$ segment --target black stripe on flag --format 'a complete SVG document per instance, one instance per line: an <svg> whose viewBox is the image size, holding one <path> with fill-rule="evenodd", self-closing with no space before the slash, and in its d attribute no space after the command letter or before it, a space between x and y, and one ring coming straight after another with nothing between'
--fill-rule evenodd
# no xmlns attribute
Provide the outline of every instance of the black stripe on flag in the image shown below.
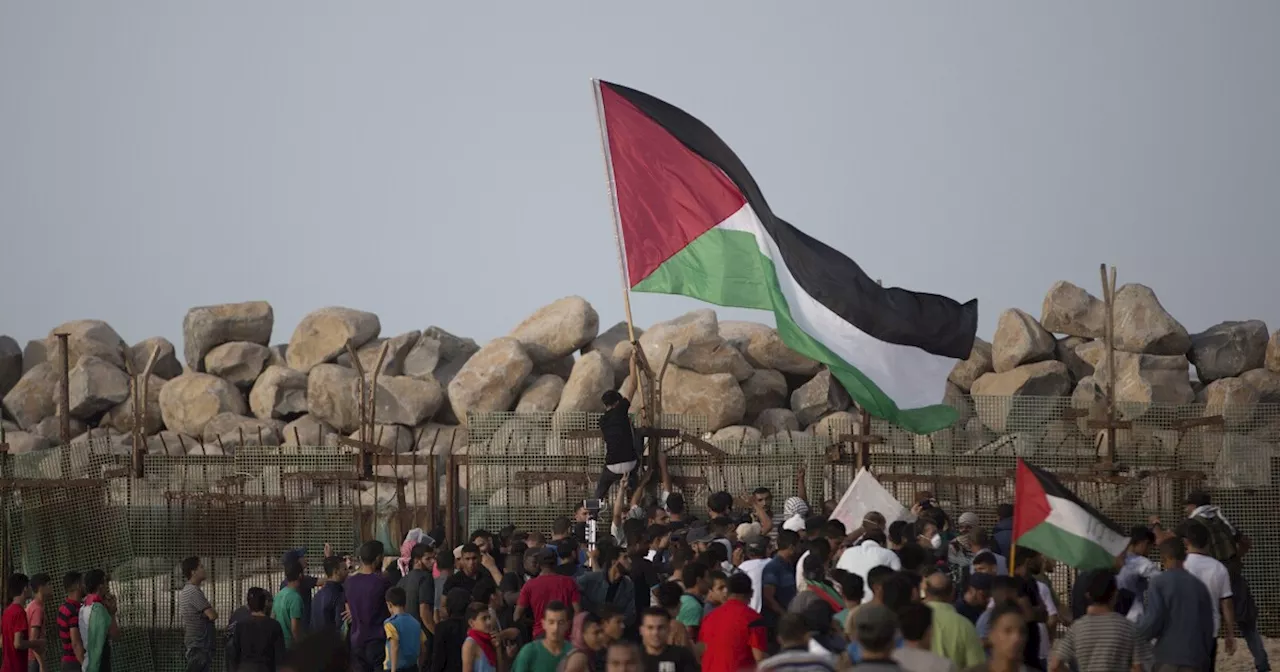
<svg viewBox="0 0 1280 672"><path fill-rule="evenodd" d="M720 168L739 189L777 245L790 272L804 291L861 331L883 342L920 348L932 354L957 359L967 359L971 352L977 328L978 308L977 298L963 304L945 296L880 286L846 255L804 233L773 214L757 184L736 154L705 124L682 110L648 94L613 83L601 82L626 99L692 151Z"/></svg>

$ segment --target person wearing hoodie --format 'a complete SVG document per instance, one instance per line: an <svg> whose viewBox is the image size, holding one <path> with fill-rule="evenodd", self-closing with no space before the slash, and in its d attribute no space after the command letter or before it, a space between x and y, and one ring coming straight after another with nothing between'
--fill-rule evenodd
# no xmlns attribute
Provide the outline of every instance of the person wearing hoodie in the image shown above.
<svg viewBox="0 0 1280 672"><path fill-rule="evenodd" d="M597 483L593 497L597 499L603 499L612 485L636 469L638 462L634 429L629 414L629 401L616 390L608 390L600 397L606 408L599 422L606 449L605 464ZM638 478L631 481L638 482Z"/></svg>
<svg viewBox="0 0 1280 672"><path fill-rule="evenodd" d="M997 522L993 528L991 549L998 555L1008 558L1012 547L1013 517L1013 506L1009 504L1000 504L997 508Z"/></svg>

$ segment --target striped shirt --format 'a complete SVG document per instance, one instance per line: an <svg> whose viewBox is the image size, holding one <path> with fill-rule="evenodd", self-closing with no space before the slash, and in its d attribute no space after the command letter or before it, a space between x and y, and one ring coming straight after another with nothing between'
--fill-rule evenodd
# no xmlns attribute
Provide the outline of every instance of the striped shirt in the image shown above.
<svg viewBox="0 0 1280 672"><path fill-rule="evenodd" d="M72 663L77 662L71 636L72 629L77 629L79 624L79 611L82 605L69 597L58 609L56 622L62 653L61 661L65 663Z"/></svg>
<svg viewBox="0 0 1280 672"><path fill-rule="evenodd" d="M1064 636L1055 644L1054 653L1058 659L1081 672L1113 672L1130 669L1133 664L1140 661L1137 649L1137 634L1134 625L1123 616L1112 612L1100 614L1089 614L1074 623Z"/></svg>

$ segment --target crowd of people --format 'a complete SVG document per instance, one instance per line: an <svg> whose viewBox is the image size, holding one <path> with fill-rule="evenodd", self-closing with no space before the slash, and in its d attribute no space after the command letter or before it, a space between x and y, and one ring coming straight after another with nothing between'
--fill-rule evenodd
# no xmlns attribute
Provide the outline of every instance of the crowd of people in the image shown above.
<svg viewBox="0 0 1280 672"><path fill-rule="evenodd" d="M1112 569L1080 573L1068 596L1054 592L1054 561L1028 548L1012 547L1012 505L1000 505L994 528L985 528L973 512L951 516L927 491L915 497L911 523L868 511L853 530L832 517L835 501L810 508L800 467L796 495L785 500L779 515L767 487L738 497L719 491L706 498L706 517L691 516L684 494L673 488L664 459L637 478L635 455L611 451L597 494L613 494L608 503L589 500L553 523L548 533L509 526L494 533L477 529L457 548L444 548L442 531L412 530L395 553L371 540L347 557L325 547L320 577L309 570L303 548L283 555L284 582L275 591L254 587L230 616L222 645L214 635L219 612L202 590L206 574L199 558L185 559L178 607L188 672L208 672L220 655L231 672L338 670L416 672L766 671L1048 672L1213 671L1220 630L1226 653L1235 653L1235 630L1242 632L1259 672L1270 671L1241 569L1249 542L1201 492L1187 497L1187 517L1168 531L1157 520L1132 530L1129 549ZM46 575L10 577L12 602L3 614L3 672L109 670L115 606L103 572L65 575L66 596L53 629L41 622L51 582ZM58 637L61 660L47 660L44 639Z"/></svg>

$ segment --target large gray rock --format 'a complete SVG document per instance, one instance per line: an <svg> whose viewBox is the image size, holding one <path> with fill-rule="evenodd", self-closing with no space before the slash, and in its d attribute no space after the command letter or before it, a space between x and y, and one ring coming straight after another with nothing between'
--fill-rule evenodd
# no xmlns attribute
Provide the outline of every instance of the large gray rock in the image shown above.
<svg viewBox="0 0 1280 672"><path fill-rule="evenodd" d="M222 413L244 414L248 411L244 396L235 386L219 377L204 373L193 373L179 376L165 383L160 393L159 401L165 426L171 430L191 436L203 436L206 425L216 416Z"/></svg>
<svg viewBox="0 0 1280 672"><path fill-rule="evenodd" d="M957 362L949 376L948 380L967 392L978 377L993 371L993 365L992 344L976 337L969 357L965 360Z"/></svg>
<svg viewBox="0 0 1280 672"><path fill-rule="evenodd" d="M380 375L395 376L404 375L404 363L407 356L420 340L421 332L417 331L412 331L387 339L378 338L371 341L358 349L357 354L363 371L367 374L372 373L385 344L387 348L387 352L382 364ZM344 351L336 360L339 365L352 366L350 355Z"/></svg>
<svg viewBox="0 0 1280 672"><path fill-rule="evenodd" d="M560 403L556 410L560 412L578 412L599 413L605 410L602 398L604 392L614 388L614 369L600 352L591 352L584 355L577 360L562 393Z"/></svg>
<svg viewBox="0 0 1280 672"><path fill-rule="evenodd" d="M4 410L24 429L29 430L42 420L56 414L58 393L60 386L60 377L53 366L47 362L39 364L28 370L4 397L2 402Z"/></svg>
<svg viewBox="0 0 1280 672"><path fill-rule="evenodd" d="M396 424L378 424L373 427L372 443L397 453L409 453L413 451L415 446L415 439L413 431L406 427ZM359 432L355 431L348 438L359 439ZM375 462L379 459L375 457Z"/></svg>
<svg viewBox="0 0 1280 672"><path fill-rule="evenodd" d="M1269 404L1280 404L1280 374L1263 368L1245 371L1239 378L1259 391L1260 403Z"/></svg>
<svg viewBox="0 0 1280 672"><path fill-rule="evenodd" d="M753 369L740 352L721 337L715 311L708 309L700 309L665 322L654 325L639 338L639 342L650 365L655 372L659 370L669 347L671 351L670 363L692 372L707 374L726 373L733 375L736 381L743 381L751 375Z"/></svg>
<svg viewBox="0 0 1280 672"><path fill-rule="evenodd" d="M1265 367L1269 370L1275 372L1280 373L1280 329L1271 334L1268 344L1265 357Z"/></svg>
<svg viewBox="0 0 1280 672"><path fill-rule="evenodd" d="M668 366L663 382L663 413L706 417L709 431L741 423L745 414L745 397L738 383L732 375L723 373L713 374L703 374L686 370L676 366Z"/></svg>
<svg viewBox="0 0 1280 672"><path fill-rule="evenodd" d="M787 374L809 377L817 374L821 367L820 363L796 352L785 344L776 329L767 325L748 321L720 321L718 327L719 333L727 342L740 351L751 366L757 369L772 369Z"/></svg>
<svg viewBox="0 0 1280 672"><path fill-rule="evenodd" d="M459 337L439 327L430 326L423 331L418 341L406 356L403 366L404 375L415 377L433 376L442 386L447 386L456 374L480 348L473 339Z"/></svg>
<svg viewBox="0 0 1280 672"><path fill-rule="evenodd" d="M771 408L760 412L752 425L760 431L762 437L768 437L783 432L799 431L800 423L795 413L789 409L781 408Z"/></svg>
<svg viewBox="0 0 1280 672"><path fill-rule="evenodd" d="M47 342L43 339L33 339L28 341L23 350L23 372L24 374L37 365L43 363L49 362L48 349Z"/></svg>
<svg viewBox="0 0 1280 672"><path fill-rule="evenodd" d="M0 399L16 384L23 374L23 353L16 340L8 336L0 336Z"/></svg>
<svg viewBox="0 0 1280 672"><path fill-rule="evenodd" d="M18 455L48 449L54 446L54 441L38 434L22 431L6 433L5 439L9 446L10 454Z"/></svg>
<svg viewBox="0 0 1280 672"><path fill-rule="evenodd" d="M758 444L763 437L762 431L752 426L740 425L732 425L716 431L712 434L710 442L723 448L729 446L737 447L748 445Z"/></svg>
<svg viewBox="0 0 1280 672"><path fill-rule="evenodd" d="M146 438L147 455L181 456L186 455L190 449L199 444L197 439L180 433L165 430Z"/></svg>
<svg viewBox="0 0 1280 672"><path fill-rule="evenodd" d="M1050 288L1043 302L1040 322L1046 330L1055 333L1091 339L1101 338L1105 335L1106 313L1105 303L1078 286L1066 281L1058 281Z"/></svg>
<svg viewBox="0 0 1280 672"><path fill-rule="evenodd" d="M570 355L553 361L539 364L535 364L533 374L531 375L537 376L548 374L555 375L567 381L572 374L576 361L574 355Z"/></svg>
<svg viewBox="0 0 1280 672"><path fill-rule="evenodd" d="M424 423L435 415L443 403L444 393L439 383L430 378L420 379L403 376L378 376L376 395L374 399L375 415L373 419L380 423L413 426ZM366 379L372 383L374 377L369 375Z"/></svg>
<svg viewBox="0 0 1280 672"><path fill-rule="evenodd" d="M143 426L145 434L149 435L161 431L164 427L163 416L160 401L161 390L168 383L165 379L153 374L148 381L146 386L147 402L144 408ZM132 433L134 422L134 411L133 396L131 392L127 399L108 410L99 425L109 427L121 433ZM136 379L141 382L141 373Z"/></svg>
<svg viewBox="0 0 1280 672"><path fill-rule="evenodd" d="M334 361L343 352L348 341L357 349L379 336L381 326L378 316L371 313L343 307L326 307L313 312L304 317L297 326L289 342L286 354L289 367L305 373L320 364Z"/></svg>
<svg viewBox="0 0 1280 672"><path fill-rule="evenodd" d="M157 352L157 358L151 374L167 381L183 373L182 365L176 357L176 348L169 340L163 337L153 337L144 340L130 347L128 353L131 370L137 375L141 375L153 351Z"/></svg>
<svg viewBox="0 0 1280 672"><path fill-rule="evenodd" d="M992 343L994 372L1003 373L1011 371L1019 366L1052 359L1055 353L1056 341L1032 316L1014 307L1001 313Z"/></svg>
<svg viewBox="0 0 1280 672"><path fill-rule="evenodd" d="M268 366L278 366L287 367L287 344L277 344L269 346L270 356Z"/></svg>
<svg viewBox="0 0 1280 672"><path fill-rule="evenodd" d="M1008 430L1010 418L1018 418L1021 424L1033 424L1047 418L1053 409L1047 404L1038 400L1028 400L1019 404L1015 397L1064 397L1072 391L1070 375L1064 363L1050 360L1024 365L1007 372L994 372L983 375L974 383L971 389L976 413L986 427L998 433Z"/></svg>
<svg viewBox="0 0 1280 672"><path fill-rule="evenodd" d="M1204 416L1209 417L1219 415L1223 417L1227 428L1233 430L1245 428L1251 421L1261 397L1259 390L1240 378L1231 377L1218 379L1208 384L1204 390L1205 400Z"/></svg>
<svg viewBox="0 0 1280 672"><path fill-rule="evenodd" d="M785 408L788 403L788 386L786 378L781 372L769 369L758 369L745 381L740 384L745 398L745 409L744 422L752 423L764 410L772 408Z"/></svg>
<svg viewBox="0 0 1280 672"><path fill-rule="evenodd" d="M824 370L792 393L790 401L791 409L795 414L801 426L807 426L814 423L827 414L845 409L850 406L850 397L840 382L828 370Z"/></svg>
<svg viewBox="0 0 1280 672"><path fill-rule="evenodd" d="M597 336L599 328L599 318L594 308L583 297L569 296L540 308L514 328L508 336L519 342L534 364L547 363L567 356L587 345Z"/></svg>
<svg viewBox="0 0 1280 672"><path fill-rule="evenodd" d="M337 431L345 434L358 429L360 421L360 409L358 393L359 376L353 369L335 364L321 364L311 368L308 375L306 396L308 412L312 419L326 423Z"/></svg>
<svg viewBox="0 0 1280 672"><path fill-rule="evenodd" d="M525 380L533 370L533 362L519 341L513 338L498 338L487 344L471 357L448 385L448 396L453 412L463 425L468 424L467 413L506 412L511 409Z"/></svg>
<svg viewBox="0 0 1280 672"><path fill-rule="evenodd" d="M215 347L224 343L239 341L268 345L275 322L272 307L265 301L249 302L196 307L188 310L183 323L184 355L187 366L194 372L203 372L206 354Z"/></svg>
<svg viewBox="0 0 1280 672"><path fill-rule="evenodd" d="M278 446L281 442L280 431L285 424L276 420L262 420L231 413L222 413L215 416L206 424L203 439L206 444L219 446L224 452L229 452L242 446Z"/></svg>
<svg viewBox="0 0 1280 672"><path fill-rule="evenodd" d="M837 411L824 417L812 426L813 436L828 440L833 443L839 442L842 435L850 433L857 434L860 430L860 415L847 411Z"/></svg>
<svg viewBox="0 0 1280 672"><path fill-rule="evenodd" d="M307 399L308 375L283 366L274 365L267 367L257 379L249 395L249 406L254 416L260 419L289 419L308 412Z"/></svg>
<svg viewBox="0 0 1280 672"><path fill-rule="evenodd" d="M1115 314L1115 340L1117 349L1129 352L1162 355L1185 355L1191 347L1190 338L1185 328L1168 313L1150 288L1139 284L1125 284L1116 291L1114 310Z"/></svg>
<svg viewBox="0 0 1280 672"><path fill-rule="evenodd" d="M1180 404L1191 403L1195 397L1190 385L1189 362L1185 356L1163 356L1116 351L1116 401L1123 403L1148 404ZM1086 363L1094 368L1093 376L1104 389L1110 377L1104 346L1089 348L1078 348L1077 352Z"/></svg>
<svg viewBox="0 0 1280 672"><path fill-rule="evenodd" d="M1078 351L1083 348L1091 348L1096 341L1087 341L1080 337L1070 336L1058 340L1055 349L1055 359L1066 364L1073 380L1078 381L1094 373L1094 365L1080 355Z"/></svg>
<svg viewBox="0 0 1280 672"><path fill-rule="evenodd" d="M46 339L46 350L49 362L57 370L61 370L61 354L57 333L68 333L69 365L74 366L83 356L95 356L120 369L124 368L124 354L127 348L124 341L110 325L100 320L78 320L62 324L50 331Z"/></svg>
<svg viewBox="0 0 1280 672"><path fill-rule="evenodd" d="M246 390L252 387L258 377L266 367L271 355L269 348L264 345L248 342L228 342L215 347L206 354L204 371L227 380L237 387Z"/></svg>
<svg viewBox="0 0 1280 672"><path fill-rule="evenodd" d="M339 434L331 425L310 415L303 415L285 426L281 433L283 438L282 445L287 446L336 446L335 438Z"/></svg>
<svg viewBox="0 0 1280 672"><path fill-rule="evenodd" d="M30 431L34 434L44 437L56 443L60 442L61 436L61 422L59 418L55 416L50 416L36 424ZM88 427L85 422L73 417L69 419L69 436L74 437L87 431Z"/></svg>
<svg viewBox="0 0 1280 672"><path fill-rule="evenodd" d="M1190 362L1195 365L1199 379L1207 383L1223 378L1236 377L1248 370L1262 368L1265 364L1269 338L1266 324L1258 319L1240 322L1222 322L1204 331L1191 336Z"/></svg>
<svg viewBox="0 0 1280 672"><path fill-rule="evenodd" d="M69 373L69 393L70 411L72 416L87 420L113 407L129 398L130 394L130 380L128 375L112 364L96 356L86 355L81 357Z"/></svg>
<svg viewBox="0 0 1280 672"><path fill-rule="evenodd" d="M630 373L630 361L634 347L629 340L627 323L623 321L616 324L600 334L582 350L583 354L591 352L599 352L610 365L614 372L614 387L618 386ZM637 340L645 332L636 326L635 331Z"/></svg>
<svg viewBox="0 0 1280 672"><path fill-rule="evenodd" d="M545 374L535 378L521 394L515 408L515 412L523 414L542 413L549 413L555 411L560 402L565 385L565 381L558 376L551 374Z"/></svg>

